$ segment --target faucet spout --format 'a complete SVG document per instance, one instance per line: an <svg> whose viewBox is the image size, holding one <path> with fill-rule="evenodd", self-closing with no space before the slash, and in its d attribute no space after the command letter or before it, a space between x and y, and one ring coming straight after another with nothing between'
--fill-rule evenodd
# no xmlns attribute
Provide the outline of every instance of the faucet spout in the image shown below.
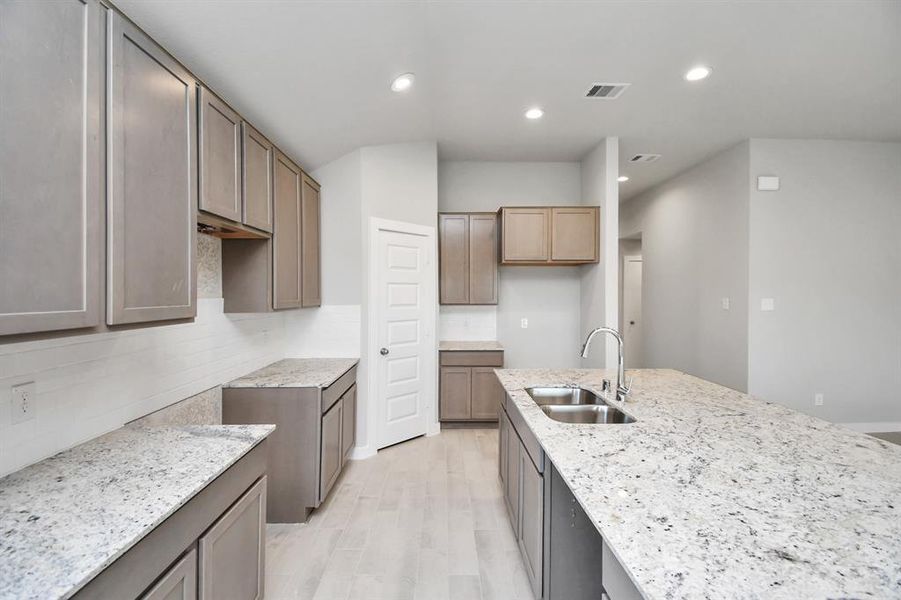
<svg viewBox="0 0 901 600"><path fill-rule="evenodd" d="M618 401L624 402L626 397L631 392L631 385L625 384L624 357L624 342L622 336L617 330L607 327L599 327L590 332L583 345L581 354L582 358L587 358L589 354L590 346L593 339L598 333L602 333L611 335L616 339L618 346L618 364L616 388L616 396Z"/></svg>

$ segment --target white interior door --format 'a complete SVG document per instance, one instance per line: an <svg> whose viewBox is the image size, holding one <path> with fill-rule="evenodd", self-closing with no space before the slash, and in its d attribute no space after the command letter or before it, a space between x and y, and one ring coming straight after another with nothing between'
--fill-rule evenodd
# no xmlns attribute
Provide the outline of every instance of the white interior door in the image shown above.
<svg viewBox="0 0 901 600"><path fill-rule="evenodd" d="M638 368L643 367L642 336L642 256L625 256L623 260L623 316L625 355L626 366L630 368Z"/></svg>
<svg viewBox="0 0 901 600"><path fill-rule="evenodd" d="M434 354L433 314L434 310L434 275L429 272L434 268L432 238L426 236L378 228L376 244L377 261L375 293L377 305L376 341L378 348L374 358L376 366L379 422L378 427L378 449L425 434L428 426L428 407L435 403L427 401L435 393L428 372L433 366L429 357Z"/></svg>

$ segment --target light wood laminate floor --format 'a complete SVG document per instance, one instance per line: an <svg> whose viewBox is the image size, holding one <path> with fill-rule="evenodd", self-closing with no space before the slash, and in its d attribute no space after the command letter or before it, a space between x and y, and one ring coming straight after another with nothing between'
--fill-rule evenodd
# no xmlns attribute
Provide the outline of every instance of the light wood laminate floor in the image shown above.
<svg viewBox="0 0 901 600"><path fill-rule="evenodd" d="M420 438L380 451L376 457L349 463L329 498L304 525L268 525L266 566L266 598L270 600L306 599L325 600L522 600L532 597L503 499L497 472L497 429L450 429L432 437Z"/></svg>

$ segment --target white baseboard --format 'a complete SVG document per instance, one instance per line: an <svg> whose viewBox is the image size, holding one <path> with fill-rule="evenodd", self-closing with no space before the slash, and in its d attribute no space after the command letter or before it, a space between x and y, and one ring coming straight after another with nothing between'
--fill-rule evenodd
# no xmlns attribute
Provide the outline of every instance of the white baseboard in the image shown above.
<svg viewBox="0 0 901 600"><path fill-rule="evenodd" d="M901 432L901 422L863 422L861 423L839 423L842 425L853 430L868 433Z"/></svg>
<svg viewBox="0 0 901 600"><path fill-rule="evenodd" d="M377 450L369 446L362 446L360 447L354 447L349 458L352 460L362 460L370 458L377 454Z"/></svg>

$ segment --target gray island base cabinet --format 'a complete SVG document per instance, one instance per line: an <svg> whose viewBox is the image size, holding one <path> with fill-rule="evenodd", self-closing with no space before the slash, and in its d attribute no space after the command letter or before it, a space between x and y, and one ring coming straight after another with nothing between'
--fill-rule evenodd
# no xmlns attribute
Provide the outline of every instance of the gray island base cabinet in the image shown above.
<svg viewBox="0 0 901 600"><path fill-rule="evenodd" d="M224 424L275 424L278 428L269 438L269 467L268 520L272 523L304 523L312 511L323 502L339 477L355 442L356 398L356 366L352 366L327 386L231 387L227 384L223 389L222 412Z"/></svg>
<svg viewBox="0 0 901 600"><path fill-rule="evenodd" d="M603 541L602 537L543 450L511 399L506 396L500 412L499 431L499 470L504 500L535 600L632 600L641 600L641 595L623 568Z"/></svg>

